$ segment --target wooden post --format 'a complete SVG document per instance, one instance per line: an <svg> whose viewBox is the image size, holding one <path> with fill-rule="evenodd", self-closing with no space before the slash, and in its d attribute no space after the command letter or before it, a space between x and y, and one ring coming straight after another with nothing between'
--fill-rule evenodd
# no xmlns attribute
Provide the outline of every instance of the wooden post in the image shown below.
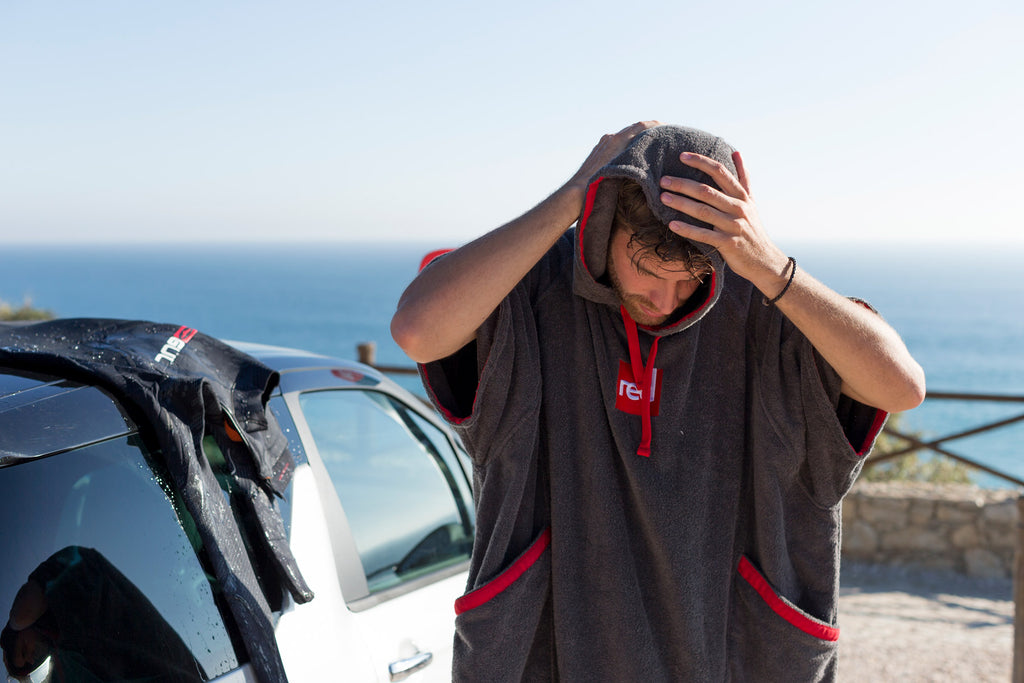
<svg viewBox="0 0 1024 683"><path fill-rule="evenodd" d="M365 342L357 345L357 352L358 362L371 366L376 366L376 346L375 342Z"/></svg>
<svg viewBox="0 0 1024 683"><path fill-rule="evenodd" d="M1014 626L1014 637L1013 670L1012 679L1014 683L1024 683L1024 496L1020 496L1017 502L1018 513L1016 550L1014 568L1014 581L1013 592L1015 605Z"/></svg>

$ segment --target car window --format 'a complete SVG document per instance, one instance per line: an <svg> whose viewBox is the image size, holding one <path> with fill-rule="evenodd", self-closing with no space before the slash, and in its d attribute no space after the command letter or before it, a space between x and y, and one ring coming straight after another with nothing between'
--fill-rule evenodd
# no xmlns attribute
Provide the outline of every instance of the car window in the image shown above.
<svg viewBox="0 0 1024 683"><path fill-rule="evenodd" d="M218 587L201 560L201 542L189 515L178 512L165 475L137 436L125 436L57 455L0 469L0 519L5 519L4 542L7 553L0 567L0 615L9 614L2 636L5 661L12 676L47 669L64 673L56 680L137 680L206 681L240 666L237 632L222 617Z"/></svg>
<svg viewBox="0 0 1024 683"><path fill-rule="evenodd" d="M299 401L316 445L348 519L371 592L380 591L468 559L471 549L473 533L471 503L467 500L465 478L443 434L409 408L388 395L373 391L344 390L303 393Z"/></svg>
<svg viewBox="0 0 1024 683"><path fill-rule="evenodd" d="M417 435L428 441L435 454L443 459L449 471L459 476L454 476L454 483L460 492L459 503L465 507L465 514L475 526L475 510L472 504L472 494L469 484L470 470L467 466L469 457L463 457L453 447L452 443L444 432L421 415L412 411L406 411Z"/></svg>

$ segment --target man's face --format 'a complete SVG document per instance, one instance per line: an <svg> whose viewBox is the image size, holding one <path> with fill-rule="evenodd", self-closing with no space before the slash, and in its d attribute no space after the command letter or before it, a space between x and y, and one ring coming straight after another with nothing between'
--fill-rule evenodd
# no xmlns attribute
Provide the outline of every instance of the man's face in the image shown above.
<svg viewBox="0 0 1024 683"><path fill-rule="evenodd" d="M699 281L678 262L662 262L654 256L635 261L633 257L638 247L629 245L631 234L628 230L616 229L610 241L607 268L612 287L629 314L638 324L654 327L664 324L684 304L700 285Z"/></svg>

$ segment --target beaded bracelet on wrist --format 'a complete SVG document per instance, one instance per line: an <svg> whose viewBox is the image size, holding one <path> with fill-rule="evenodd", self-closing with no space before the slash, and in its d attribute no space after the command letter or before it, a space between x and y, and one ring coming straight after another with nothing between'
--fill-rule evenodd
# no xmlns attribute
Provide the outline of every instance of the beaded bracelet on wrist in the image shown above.
<svg viewBox="0 0 1024 683"><path fill-rule="evenodd" d="M775 297L770 300L765 296L762 301L763 305L768 306L773 306L785 295L793 281L796 269L796 261L793 256L788 257L790 272L788 280L786 284L780 292Z"/></svg>

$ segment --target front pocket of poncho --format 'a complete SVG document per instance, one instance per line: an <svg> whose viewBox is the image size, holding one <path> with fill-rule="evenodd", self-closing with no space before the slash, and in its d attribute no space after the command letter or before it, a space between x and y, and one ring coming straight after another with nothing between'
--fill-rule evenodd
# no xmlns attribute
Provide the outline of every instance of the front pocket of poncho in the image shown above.
<svg viewBox="0 0 1024 683"><path fill-rule="evenodd" d="M732 680L793 680L808 681L831 680L835 678L839 629L807 613L779 594L747 557L741 557L734 583L734 595L729 629L730 669Z"/></svg>
<svg viewBox="0 0 1024 683"><path fill-rule="evenodd" d="M455 605L456 614L458 615L486 604L499 595L509 589L534 567L541 559L547 555L547 550L550 544L550 528L546 528L527 550L523 553L506 569L493 579L456 600Z"/></svg>
<svg viewBox="0 0 1024 683"><path fill-rule="evenodd" d="M549 600L551 572L550 529L545 529L513 563L493 579L456 600L456 634L454 646L453 680L466 681L484 680L494 682L548 679L553 655L553 640Z"/></svg>
<svg viewBox="0 0 1024 683"><path fill-rule="evenodd" d="M763 576L746 557L741 557L738 570L741 577L746 583L752 587L773 612L798 629L816 638L826 641L837 641L839 636L839 629L831 626L813 617L801 610L777 593Z"/></svg>

